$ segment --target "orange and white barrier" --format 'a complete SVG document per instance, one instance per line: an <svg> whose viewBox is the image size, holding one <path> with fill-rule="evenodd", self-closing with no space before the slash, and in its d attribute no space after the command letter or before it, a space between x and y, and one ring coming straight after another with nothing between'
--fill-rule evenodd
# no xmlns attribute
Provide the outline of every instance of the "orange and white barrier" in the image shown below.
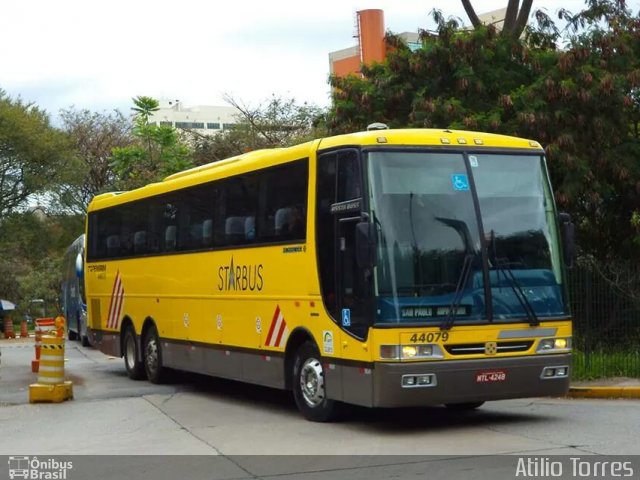
<svg viewBox="0 0 640 480"><path fill-rule="evenodd" d="M32 361L32 372L37 374L39 366L39 362L41 355L41 346L42 336L49 333L56 329L55 322L55 318L39 318L35 320L35 357Z"/></svg>
<svg viewBox="0 0 640 480"><path fill-rule="evenodd" d="M64 380L65 343L64 336L64 317L57 317L54 321L54 330L42 335L40 341L40 356L37 383L31 384L29 388L30 399L30 403L47 402L58 403L73 398L72 382Z"/></svg>
<svg viewBox="0 0 640 480"><path fill-rule="evenodd" d="M64 382L64 359L65 347L63 338L46 335L42 337L40 363L39 361L38 384L58 384Z"/></svg>

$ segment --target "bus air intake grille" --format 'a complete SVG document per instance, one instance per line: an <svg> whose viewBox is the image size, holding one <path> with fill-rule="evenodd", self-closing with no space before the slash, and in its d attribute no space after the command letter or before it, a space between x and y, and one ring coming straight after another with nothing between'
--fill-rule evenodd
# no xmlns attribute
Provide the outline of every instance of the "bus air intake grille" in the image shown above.
<svg viewBox="0 0 640 480"><path fill-rule="evenodd" d="M445 345L445 350L451 355L464 355L485 354L485 343L470 343L468 344L459 344ZM533 344L533 340L528 340L524 341L519 341L497 342L496 347L496 354L505 353L510 353L525 352L529 350Z"/></svg>

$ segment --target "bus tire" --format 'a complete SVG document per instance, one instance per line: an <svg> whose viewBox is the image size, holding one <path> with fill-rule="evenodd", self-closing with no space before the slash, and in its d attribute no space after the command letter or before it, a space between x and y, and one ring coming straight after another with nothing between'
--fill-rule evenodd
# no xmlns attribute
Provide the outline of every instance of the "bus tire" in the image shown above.
<svg viewBox="0 0 640 480"><path fill-rule="evenodd" d="M480 402L457 403L444 404L447 408L453 411L457 411L461 412L466 411L471 411L477 409L485 403L484 401L478 401Z"/></svg>
<svg viewBox="0 0 640 480"><path fill-rule="evenodd" d="M324 372L320 354L315 344L311 342L305 342L298 349L294 358L292 385L294 399L298 408L306 419L317 422L327 422L335 419L338 413L338 405L336 401L327 398L324 381Z"/></svg>
<svg viewBox="0 0 640 480"><path fill-rule="evenodd" d="M78 336L76 332L72 331L71 329L67 327L67 336L68 340L73 341L77 340Z"/></svg>
<svg viewBox="0 0 640 480"><path fill-rule="evenodd" d="M167 374L167 369L162 364L162 354L161 345L156 326L152 325L146 332L143 339L143 354L144 366L148 380L155 384L160 384L165 381Z"/></svg>
<svg viewBox="0 0 640 480"><path fill-rule="evenodd" d="M140 380L145 378L145 372L143 363L139 359L138 350L135 333L132 327L128 326L124 331L123 344L123 354L125 366L129 378L136 380Z"/></svg>
<svg viewBox="0 0 640 480"><path fill-rule="evenodd" d="M82 335L81 338L81 345L84 347L89 347L91 346L88 338L87 335Z"/></svg>

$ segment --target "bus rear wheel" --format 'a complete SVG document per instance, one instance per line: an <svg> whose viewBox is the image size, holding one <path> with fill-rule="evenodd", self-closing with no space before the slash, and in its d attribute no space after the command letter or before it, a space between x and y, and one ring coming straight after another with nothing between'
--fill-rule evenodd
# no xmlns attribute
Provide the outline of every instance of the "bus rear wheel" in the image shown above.
<svg viewBox="0 0 640 480"><path fill-rule="evenodd" d="M298 408L306 419L317 422L327 422L336 418L339 406L336 401L327 398L324 372L320 354L315 344L310 342L306 342L301 345L296 353L293 368L293 377L292 382L294 399Z"/></svg>
<svg viewBox="0 0 640 480"><path fill-rule="evenodd" d="M129 377L134 380L140 380L145 378L145 372L143 363L139 359L138 350L135 333L132 327L127 327L124 333L123 342L123 354L126 370Z"/></svg>
<svg viewBox="0 0 640 480"><path fill-rule="evenodd" d="M165 381L167 374L167 370L162 363L162 351L157 329L155 325L150 327L144 335L143 348L144 366L148 380L155 384L159 384Z"/></svg>

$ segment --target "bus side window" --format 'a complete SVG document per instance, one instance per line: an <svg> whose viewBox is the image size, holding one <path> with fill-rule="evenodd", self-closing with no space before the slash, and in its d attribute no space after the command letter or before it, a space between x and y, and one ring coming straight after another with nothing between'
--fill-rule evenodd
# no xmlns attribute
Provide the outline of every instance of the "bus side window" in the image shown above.
<svg viewBox="0 0 640 480"><path fill-rule="evenodd" d="M177 228L175 225L171 225L166 227L165 231L164 240L164 251L168 252L176 250L177 240Z"/></svg>
<svg viewBox="0 0 640 480"><path fill-rule="evenodd" d="M119 235L109 235L106 240L106 248L108 257L117 257L120 252L120 239Z"/></svg>
<svg viewBox="0 0 640 480"><path fill-rule="evenodd" d="M143 254L147 253L147 233L145 230L141 230L134 233L134 253L139 254Z"/></svg>

